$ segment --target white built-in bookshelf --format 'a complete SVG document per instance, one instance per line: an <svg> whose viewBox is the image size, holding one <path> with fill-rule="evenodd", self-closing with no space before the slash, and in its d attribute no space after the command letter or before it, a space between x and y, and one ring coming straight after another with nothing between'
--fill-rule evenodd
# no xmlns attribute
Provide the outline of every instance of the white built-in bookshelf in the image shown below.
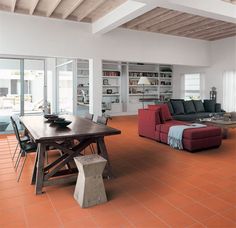
<svg viewBox="0 0 236 228"><path fill-rule="evenodd" d="M160 102L168 100L172 97L172 85L173 67L170 65L150 64L146 63L117 62L113 61L103 61L103 77L102 75L103 87L102 85L103 95L102 102L104 106L108 107L107 113L111 114L115 114L128 112L129 113L137 113L137 110L142 107L142 103L139 98L143 98L143 90L144 92L144 98L148 98L152 99L156 102L160 101ZM138 85L139 77L147 77L151 85Z"/></svg>
<svg viewBox="0 0 236 228"><path fill-rule="evenodd" d="M104 110L105 108L108 113L118 113L122 112L121 95L121 76L122 78L121 71L121 62L111 61L103 61L102 66L103 70L101 71L103 72L102 79L102 105Z"/></svg>

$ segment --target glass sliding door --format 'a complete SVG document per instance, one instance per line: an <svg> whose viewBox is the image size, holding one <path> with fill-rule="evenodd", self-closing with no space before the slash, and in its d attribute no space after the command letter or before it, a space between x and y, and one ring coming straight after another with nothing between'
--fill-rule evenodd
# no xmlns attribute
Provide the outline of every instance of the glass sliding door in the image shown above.
<svg viewBox="0 0 236 228"><path fill-rule="evenodd" d="M60 114L69 114L73 113L73 65L73 60L71 59L58 58L56 62L56 69L58 81L58 110Z"/></svg>
<svg viewBox="0 0 236 228"><path fill-rule="evenodd" d="M46 107L44 107L45 103L45 99L46 99L44 91L45 82L44 80L45 76L44 71L44 60L25 59L24 62L24 114L31 115L38 114L42 114Z"/></svg>
<svg viewBox="0 0 236 228"><path fill-rule="evenodd" d="M20 74L21 76L20 69L20 60L18 59L0 59L0 133L6 133L10 131L12 131L12 127L10 123L10 116L15 115L20 115L21 111L21 93L20 78L21 80Z"/></svg>

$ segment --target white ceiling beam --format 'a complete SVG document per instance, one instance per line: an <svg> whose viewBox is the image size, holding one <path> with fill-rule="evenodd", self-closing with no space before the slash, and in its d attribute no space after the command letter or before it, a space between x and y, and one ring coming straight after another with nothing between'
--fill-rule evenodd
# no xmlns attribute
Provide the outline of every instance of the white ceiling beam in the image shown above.
<svg viewBox="0 0 236 228"><path fill-rule="evenodd" d="M139 0L128 0L98 20L93 23L92 24L92 32L95 34L102 34L106 33L123 24L157 7L156 4L149 3L145 3Z"/></svg>
<svg viewBox="0 0 236 228"><path fill-rule="evenodd" d="M34 15L33 14L39 2L39 0L33 0L31 6L29 13L30 15Z"/></svg>
<svg viewBox="0 0 236 228"><path fill-rule="evenodd" d="M62 0L54 0L49 8L49 9L46 14L47 17L50 17L54 11L60 3Z"/></svg>
<svg viewBox="0 0 236 228"><path fill-rule="evenodd" d="M17 0L10 0L12 1L11 6L11 12L14 12L15 11L16 3Z"/></svg>
<svg viewBox="0 0 236 228"><path fill-rule="evenodd" d="M79 5L85 0L76 0L74 4L71 6L73 7L71 7L67 10L65 12L62 16L62 19L66 19L78 6L79 8Z"/></svg>

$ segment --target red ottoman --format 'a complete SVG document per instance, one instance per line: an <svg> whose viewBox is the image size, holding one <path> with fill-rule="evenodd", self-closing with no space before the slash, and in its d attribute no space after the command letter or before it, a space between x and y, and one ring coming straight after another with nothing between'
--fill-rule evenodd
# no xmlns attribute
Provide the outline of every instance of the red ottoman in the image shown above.
<svg viewBox="0 0 236 228"><path fill-rule="evenodd" d="M222 140L222 136L221 129L217 127L205 127L203 128L198 128L188 129L184 130L183 137L183 148L187 150L192 152L210 148L219 147L221 144ZM167 143L168 136L168 132L171 125L161 124L160 126L159 124L160 134L160 141L166 143ZM176 123L172 125L172 126L177 124Z"/></svg>

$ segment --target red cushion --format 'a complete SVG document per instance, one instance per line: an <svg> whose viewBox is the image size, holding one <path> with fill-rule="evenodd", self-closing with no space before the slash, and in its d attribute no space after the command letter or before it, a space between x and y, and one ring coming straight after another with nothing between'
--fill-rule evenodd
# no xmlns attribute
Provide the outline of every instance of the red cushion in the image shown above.
<svg viewBox="0 0 236 228"><path fill-rule="evenodd" d="M209 126L207 127L191 129L186 129L183 134L184 138L189 139L201 139L209 137L220 136L221 136L221 129L217 127Z"/></svg>
<svg viewBox="0 0 236 228"><path fill-rule="evenodd" d="M160 105L162 114L165 120L165 121L172 120L173 119L169 110L169 108L167 104L162 104Z"/></svg>
<svg viewBox="0 0 236 228"><path fill-rule="evenodd" d="M166 121L165 123L158 126L157 124L156 129L156 130L162 132L167 133L169 132L169 128L172 126L179 125L184 125L188 123L186 123L181 121L173 120L169 120L171 121Z"/></svg>
<svg viewBox="0 0 236 228"><path fill-rule="evenodd" d="M220 136L221 134L221 129L217 127L209 126L208 127L198 128L185 129L183 134L183 138L188 139L201 139L209 137ZM172 120L173 121L168 121L164 124L159 125L158 128L156 125L156 130L166 134L168 134L169 130L169 129L171 126L182 125L186 125L190 124L185 122Z"/></svg>
<svg viewBox="0 0 236 228"><path fill-rule="evenodd" d="M163 116L162 117L161 107L157 105L148 105L148 109L151 110L156 111L156 119L159 120L159 123L164 123Z"/></svg>
<svg viewBox="0 0 236 228"><path fill-rule="evenodd" d="M169 110L169 108L167 104L160 104L158 105L148 105L148 109L153 110L160 109L160 114L161 122L164 123L169 120L172 120L172 118L171 114Z"/></svg>
<svg viewBox="0 0 236 228"><path fill-rule="evenodd" d="M217 136L215 136L202 138L196 139L189 139L183 138L183 145L184 149L191 151L195 151L205 149L216 147L220 146L221 144L221 135ZM159 136L159 141L160 141L167 144L168 138L168 134L164 133L160 133Z"/></svg>

